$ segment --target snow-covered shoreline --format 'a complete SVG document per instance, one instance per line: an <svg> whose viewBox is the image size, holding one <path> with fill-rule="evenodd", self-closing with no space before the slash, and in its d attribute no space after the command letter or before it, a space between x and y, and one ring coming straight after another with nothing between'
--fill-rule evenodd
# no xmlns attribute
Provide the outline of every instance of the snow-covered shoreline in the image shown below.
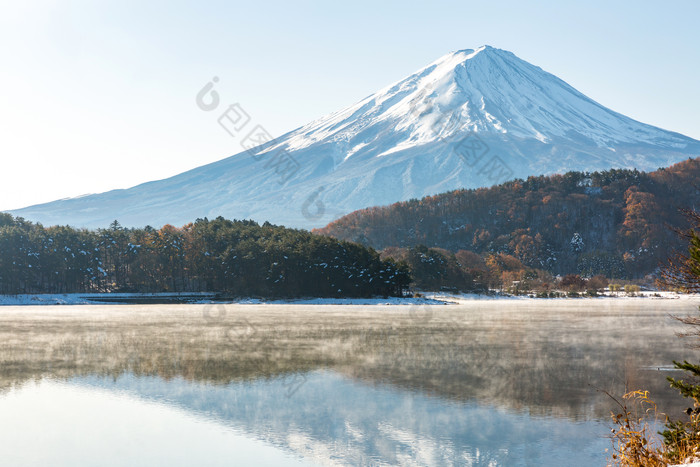
<svg viewBox="0 0 700 467"><path fill-rule="evenodd" d="M215 293L188 293L184 294L164 293L143 294L125 293L81 294L36 294L0 295L0 306L72 305L133 304L137 301L141 304L150 303L161 304L170 300L174 303L207 304L212 303L251 304L279 304L338 305L453 305L474 303L480 301L508 300L529 301L534 302L572 300L638 300L642 299L665 300L692 300L700 302L700 294L680 294L672 292L643 291L631 297L623 293L601 295L597 297L559 298L538 298L522 295L518 296L495 294L491 295L479 294L451 294L439 292L423 292L421 297L331 298L263 299L259 298L240 298L224 301L215 300Z"/></svg>
<svg viewBox="0 0 700 467"><path fill-rule="evenodd" d="M121 305L138 303L143 304L151 303L160 304L170 301L174 303L203 304L220 303L243 304L308 304L331 305L396 305L429 304L437 305L451 303L447 300L424 296L420 297L354 298L313 298L267 299L248 297L244 297L227 300L221 300L215 299L216 294L208 293L189 293L185 294L163 293L144 294L126 293L104 293L102 294L36 294L0 295L0 306L72 305L102 305L106 304Z"/></svg>
<svg viewBox="0 0 700 467"><path fill-rule="evenodd" d="M74 293L70 294L32 294L0 295L0 306L49 305L87 305L104 304L108 303L113 304L126 304L129 300L141 299L145 301L158 299L165 300L169 298L178 298L183 300L187 299L188 303L209 303L215 294L207 293L190 293L184 294L162 293L145 293L141 294L129 293L95 293L91 294L79 293ZM100 302L101 297L104 301Z"/></svg>
<svg viewBox="0 0 700 467"><path fill-rule="evenodd" d="M657 291L641 291L631 295L624 292L604 292L595 297L582 295L578 297L569 297L565 296L563 291L561 297L551 298L541 298L525 295L515 295L497 294L491 295L469 294L446 294L438 292L424 292L425 296L434 300L443 301L453 304L463 304L486 300L514 300L540 302L555 301L565 301L590 300L594 301L605 300L631 300L631 301L643 299L660 300L687 300L700 302L700 294L680 294L675 292Z"/></svg>

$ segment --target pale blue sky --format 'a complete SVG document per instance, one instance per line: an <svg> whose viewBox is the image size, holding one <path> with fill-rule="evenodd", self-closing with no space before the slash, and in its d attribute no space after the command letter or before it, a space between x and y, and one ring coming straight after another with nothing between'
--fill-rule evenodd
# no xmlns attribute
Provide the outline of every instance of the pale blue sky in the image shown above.
<svg viewBox="0 0 700 467"><path fill-rule="evenodd" d="M351 2L279 1L246 2L144 1L72 1L0 2L0 148L3 182L0 186L0 209L16 208L59 198L126 187L175 174L239 152L239 144L217 125L215 116L196 107L194 96L214 75L220 78L217 88L223 103L239 102L255 120L276 136L355 102L453 50L489 45L506 49L556 75L598 102L633 118L700 139L700 27L700 2L602 1L572 2L538 1L462 2L355 1Z"/></svg>

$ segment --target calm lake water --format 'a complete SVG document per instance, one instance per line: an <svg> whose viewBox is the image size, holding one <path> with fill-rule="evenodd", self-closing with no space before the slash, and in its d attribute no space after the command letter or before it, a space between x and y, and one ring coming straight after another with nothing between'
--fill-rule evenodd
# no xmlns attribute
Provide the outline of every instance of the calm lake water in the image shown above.
<svg viewBox="0 0 700 467"><path fill-rule="evenodd" d="M674 416L687 406L665 383L673 359L698 361L700 354L674 335L684 329L668 316L696 313L698 303L687 300L604 300L486 301L457 306L195 305L152 306L0 307L0 457L2 465L271 465L605 465L609 447L610 415L615 403L599 389L620 397L627 389L648 388L661 409Z"/></svg>

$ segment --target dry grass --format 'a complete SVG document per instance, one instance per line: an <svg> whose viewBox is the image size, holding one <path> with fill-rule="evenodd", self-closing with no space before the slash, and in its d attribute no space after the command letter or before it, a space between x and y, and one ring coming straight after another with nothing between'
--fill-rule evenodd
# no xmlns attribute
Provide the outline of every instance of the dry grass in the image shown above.
<svg viewBox="0 0 700 467"><path fill-rule="evenodd" d="M665 444L663 438L658 432L669 419L666 415L658 411L657 405L651 398L649 391L635 390L625 394L620 402L614 398L619 410L611 413L614 426L612 430L613 452L609 466L618 466L667 467L665 466L697 462L700 446L695 442L676 442L671 445ZM698 413L690 414L690 425L696 427L700 425Z"/></svg>

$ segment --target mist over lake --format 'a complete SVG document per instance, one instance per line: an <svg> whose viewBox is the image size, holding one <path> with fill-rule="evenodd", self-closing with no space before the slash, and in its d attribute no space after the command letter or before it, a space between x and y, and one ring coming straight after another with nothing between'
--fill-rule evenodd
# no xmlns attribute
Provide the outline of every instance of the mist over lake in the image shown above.
<svg viewBox="0 0 700 467"><path fill-rule="evenodd" d="M697 359L699 353L674 335L684 328L669 315L685 315L697 309L695 300L557 300L553 301L477 301L468 305L361 306L317 305L195 305L4 307L0 316L0 410L6 423L0 424L0 456L12 465L86 465L152 465L155 459L169 465L225 465L254 462L260 465L605 465L613 401L599 390L621 397L626 389L648 388L659 407L679 413L687 404L665 382L673 360Z"/></svg>

